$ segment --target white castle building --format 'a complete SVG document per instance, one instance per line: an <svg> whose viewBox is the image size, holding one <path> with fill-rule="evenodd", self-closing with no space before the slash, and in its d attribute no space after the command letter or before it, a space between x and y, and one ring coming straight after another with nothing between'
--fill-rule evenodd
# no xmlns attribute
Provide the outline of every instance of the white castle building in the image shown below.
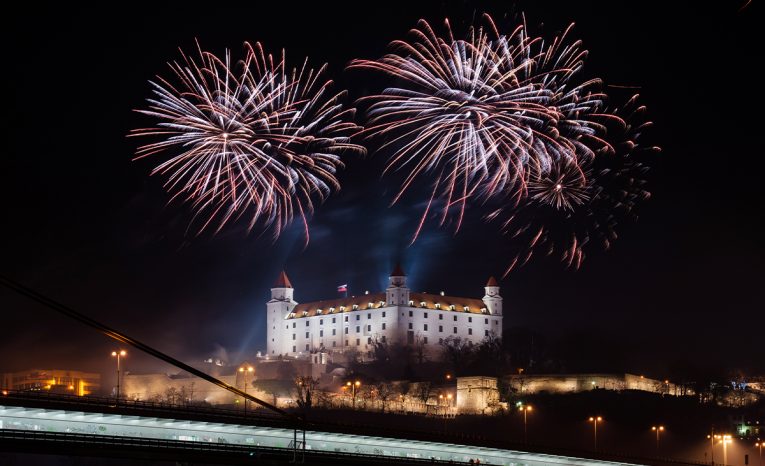
<svg viewBox="0 0 765 466"><path fill-rule="evenodd" d="M502 299L497 281L491 277L485 287L485 294L482 299L455 297L433 294L411 292L406 283L406 275L398 265L390 275L388 288L383 292L298 304L293 298L294 288L283 271L271 290L271 299L267 304L267 355L272 356L285 355L295 357L314 352L342 352L352 348L362 353L370 352L375 341L404 344L422 344L429 355L436 355L440 349L439 344L448 337L457 337L476 344L491 334L502 337Z"/></svg>

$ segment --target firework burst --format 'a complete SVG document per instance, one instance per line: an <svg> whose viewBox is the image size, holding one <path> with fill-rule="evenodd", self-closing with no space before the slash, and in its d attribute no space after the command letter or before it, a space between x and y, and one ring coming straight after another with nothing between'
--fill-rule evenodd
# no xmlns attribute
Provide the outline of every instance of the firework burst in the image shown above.
<svg viewBox="0 0 765 466"><path fill-rule="evenodd" d="M613 152L578 162L562 160L555 164L545 173L538 169L530 170L529 195L520 205L507 205L487 215L487 219L501 222L503 230L508 237L513 253L505 275L525 264L536 255L557 256L566 267L579 268L586 256L586 249L595 245L608 249L618 237L617 228L622 222L638 220L636 210L640 203L650 198L650 193L646 188L647 163L658 148L640 145L637 140L651 124L645 118L645 107L638 105L635 95L619 113L626 115L612 126L610 133L614 141L621 141L612 147Z"/></svg>
<svg viewBox="0 0 765 466"><path fill-rule="evenodd" d="M426 178L432 185L431 196L421 220L420 228L436 198L443 207L439 215L441 224L445 222L451 208L458 207L456 229L460 225L470 198L508 197L517 203L525 196L531 168L545 175L557 161L588 159L613 148L602 137L604 121L614 116L601 113L603 95L597 92L598 80L576 81L586 53L577 41L568 45L565 34L548 45L538 38L530 38L522 24L506 35L500 34L490 17L485 16L487 27L471 28L465 40L455 39L447 20L445 35L441 38L425 20L411 31L412 42L393 41L392 52L377 60L354 60L349 67L380 71L396 79L402 84L360 100L367 105L368 125L365 135L383 141L379 149L390 153L385 171L402 171L406 173L400 189L392 202L397 202L417 178Z"/></svg>
<svg viewBox="0 0 765 466"><path fill-rule="evenodd" d="M192 222L200 233L214 224L216 232L229 222L248 215L250 230L259 225L266 229L270 227L277 237L296 216L302 220L308 241L307 216L313 211L315 202L323 200L340 187L335 174L343 165L340 156L344 151L363 152L363 147L350 143L350 135L360 129L351 122L354 109L344 109L341 102L345 92L331 93L332 82L323 78L326 65L317 70L310 68L306 59L300 67L288 68L283 51L279 58L265 53L260 44L251 45L246 42L244 59L234 64L228 51L222 59L198 47L197 58L182 53L182 61L170 63L172 79L159 78L151 83L153 96L147 100L148 107L137 111L154 119L155 126L133 130L130 136L149 136L156 140L138 148L136 159L163 156L162 160L151 173L166 176L165 188L177 199L190 204L195 212Z"/></svg>

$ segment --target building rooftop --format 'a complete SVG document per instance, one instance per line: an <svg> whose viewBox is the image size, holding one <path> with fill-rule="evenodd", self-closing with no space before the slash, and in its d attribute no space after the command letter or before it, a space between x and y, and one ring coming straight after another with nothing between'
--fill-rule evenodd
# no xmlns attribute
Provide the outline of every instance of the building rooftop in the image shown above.
<svg viewBox="0 0 765 466"><path fill-rule="evenodd" d="M297 318L340 313L384 308L389 306L386 301L386 292L372 293L367 295L344 297L298 304L288 318ZM411 307L426 309L458 312L476 314L483 314L487 312L485 303L481 299L446 296L436 294L411 292L410 297Z"/></svg>

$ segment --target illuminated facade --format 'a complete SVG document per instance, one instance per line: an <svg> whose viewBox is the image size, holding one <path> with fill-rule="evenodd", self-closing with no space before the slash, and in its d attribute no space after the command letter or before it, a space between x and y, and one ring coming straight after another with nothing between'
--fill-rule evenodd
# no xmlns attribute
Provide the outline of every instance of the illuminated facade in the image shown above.
<svg viewBox="0 0 765 466"><path fill-rule="evenodd" d="M100 374L69 370L39 370L38 369L3 374L2 387L7 390L30 391L45 391L82 396L96 394L100 391Z"/></svg>
<svg viewBox="0 0 765 466"><path fill-rule="evenodd" d="M491 335L502 337L502 299L497 281L492 277L485 286L485 295L480 299L411 292L406 283L406 275L399 266L389 276L389 287L383 292L298 304L293 298L294 288L283 271L271 291L271 299L267 304L267 355L272 356L285 355L295 357L315 352L340 353L349 350L359 351L363 355L369 353L375 342L420 345L430 358L440 355L440 343L451 336L475 344Z"/></svg>

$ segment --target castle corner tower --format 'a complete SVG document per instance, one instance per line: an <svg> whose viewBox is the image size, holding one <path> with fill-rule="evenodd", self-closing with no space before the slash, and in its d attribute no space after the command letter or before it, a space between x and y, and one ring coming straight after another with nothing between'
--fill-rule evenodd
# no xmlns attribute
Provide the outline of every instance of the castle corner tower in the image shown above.
<svg viewBox="0 0 765 466"><path fill-rule="evenodd" d="M285 333L280 327L285 324L285 320L298 303L294 301L293 297L294 289L285 271L282 271L271 289L271 299L267 304L267 355L274 356L287 353L291 349L286 347L289 342L283 341Z"/></svg>
<svg viewBox="0 0 765 466"><path fill-rule="evenodd" d="M481 299L486 305L487 309L491 315L495 315L502 316L502 298L499 293L500 289L499 285L496 279L492 275L489 279L485 287L485 296Z"/></svg>
<svg viewBox="0 0 765 466"><path fill-rule="evenodd" d="M386 299L388 305L408 305L410 298L410 291L406 284L406 275L400 265L398 263L389 277L389 285L386 291Z"/></svg>

